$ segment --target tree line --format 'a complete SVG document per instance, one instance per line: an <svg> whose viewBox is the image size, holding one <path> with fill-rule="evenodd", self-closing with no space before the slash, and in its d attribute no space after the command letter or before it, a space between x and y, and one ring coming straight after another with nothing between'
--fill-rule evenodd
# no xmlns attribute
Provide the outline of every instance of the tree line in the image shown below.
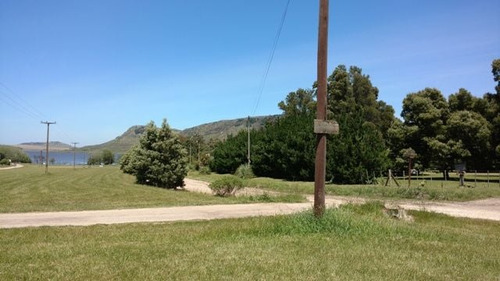
<svg viewBox="0 0 500 281"><path fill-rule="evenodd" d="M407 95L403 101L402 119L395 118L393 107L378 99L378 89L372 85L369 75L364 74L361 68L354 66L347 68L342 65L338 66L328 78L328 119L335 120L340 124L340 134L328 136L327 173L328 179L336 183L368 183L376 176L390 168L401 171L407 167L407 151L415 151L415 167L419 169L447 170L454 169L456 164L465 164L468 169L500 169L500 59L495 59L492 64L493 79L497 84L495 88L496 93L487 93L480 97L475 96L465 89L460 89L446 99L438 89L428 88ZM270 122L263 129L251 131L251 165L255 175L293 180L312 180L314 176L314 156L316 138L313 132L313 122L316 112L316 82L311 89L299 89L288 94L278 105L283 112L280 117ZM233 173L242 164L247 162L247 132L243 131L236 135L228 137L225 141L215 144L209 164L212 170L219 173Z"/></svg>

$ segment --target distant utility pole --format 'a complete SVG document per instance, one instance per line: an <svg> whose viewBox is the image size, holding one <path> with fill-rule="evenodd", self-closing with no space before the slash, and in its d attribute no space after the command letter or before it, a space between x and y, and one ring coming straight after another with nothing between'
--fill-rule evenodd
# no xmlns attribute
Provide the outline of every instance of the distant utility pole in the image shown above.
<svg viewBox="0 0 500 281"><path fill-rule="evenodd" d="M78 142L72 142L73 146L74 146L73 149L73 164L75 170L76 168L76 144L78 144Z"/></svg>
<svg viewBox="0 0 500 281"><path fill-rule="evenodd" d="M46 124L47 126L47 133L46 150L46 157L45 161L46 165L45 172L47 175L48 171L49 153L49 128L51 124L56 124L56 122L41 121L42 124Z"/></svg>
<svg viewBox="0 0 500 281"><path fill-rule="evenodd" d="M317 80L318 84L317 93L317 114L315 122L322 124L326 122L327 92L327 53L328 31L328 20L329 0L319 0L320 4L319 11L318 52L317 57ZM325 210L325 186L326 164L326 149L327 133L317 129L315 123L315 132L317 136L315 162L315 179L314 202L314 215L317 217L322 217Z"/></svg>
<svg viewBox="0 0 500 281"><path fill-rule="evenodd" d="M248 116L247 123L247 143L248 147L247 148L247 152L248 166L252 165L251 164L251 160L250 141L250 116Z"/></svg>

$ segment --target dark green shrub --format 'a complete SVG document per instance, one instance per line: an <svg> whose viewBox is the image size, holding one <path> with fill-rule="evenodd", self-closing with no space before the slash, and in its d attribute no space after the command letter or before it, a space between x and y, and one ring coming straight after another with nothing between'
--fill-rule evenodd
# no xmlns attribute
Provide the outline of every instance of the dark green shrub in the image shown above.
<svg viewBox="0 0 500 281"><path fill-rule="evenodd" d="M225 176L211 183L209 186L214 193L219 196L225 197L234 195L235 192L243 187L243 181L239 178L235 176Z"/></svg>

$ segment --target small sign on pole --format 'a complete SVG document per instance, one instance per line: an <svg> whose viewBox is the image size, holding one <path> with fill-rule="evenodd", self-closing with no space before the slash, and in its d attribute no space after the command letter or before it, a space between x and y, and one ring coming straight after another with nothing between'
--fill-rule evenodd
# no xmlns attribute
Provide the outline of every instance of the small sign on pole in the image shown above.
<svg viewBox="0 0 500 281"><path fill-rule="evenodd" d="M325 135L338 134L339 132L339 125L336 121L330 120L325 120L315 119L314 122L314 133L317 134L327 134Z"/></svg>

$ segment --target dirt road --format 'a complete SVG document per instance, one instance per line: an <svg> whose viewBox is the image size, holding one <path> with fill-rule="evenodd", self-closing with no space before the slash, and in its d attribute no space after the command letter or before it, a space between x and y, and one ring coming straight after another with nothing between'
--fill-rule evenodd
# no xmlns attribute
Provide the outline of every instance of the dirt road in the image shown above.
<svg viewBox="0 0 500 281"><path fill-rule="evenodd" d="M1 167L0 170L6 170L18 168L22 168L24 166L20 164L15 164L10 166L5 167Z"/></svg>
<svg viewBox="0 0 500 281"><path fill-rule="evenodd" d="M280 214L288 214L301 211L312 207L312 202L307 203L270 203L248 204L220 205L173 207L165 208L154 208L107 210L91 211L55 212L15 213L0 214L0 228L11 228L53 226L83 226L99 224L110 224L144 222L156 222L202 220L262 216L270 216ZM385 204L389 207L399 207L410 210L423 210L446 214L454 216L500 221L500 198L494 198L467 202L448 202L444 203L434 202L402 201L392 201ZM186 189L190 191L207 193L211 192L206 183L186 178ZM364 199L345 197L330 197L326 198L327 206L336 206L347 203L362 203Z"/></svg>

